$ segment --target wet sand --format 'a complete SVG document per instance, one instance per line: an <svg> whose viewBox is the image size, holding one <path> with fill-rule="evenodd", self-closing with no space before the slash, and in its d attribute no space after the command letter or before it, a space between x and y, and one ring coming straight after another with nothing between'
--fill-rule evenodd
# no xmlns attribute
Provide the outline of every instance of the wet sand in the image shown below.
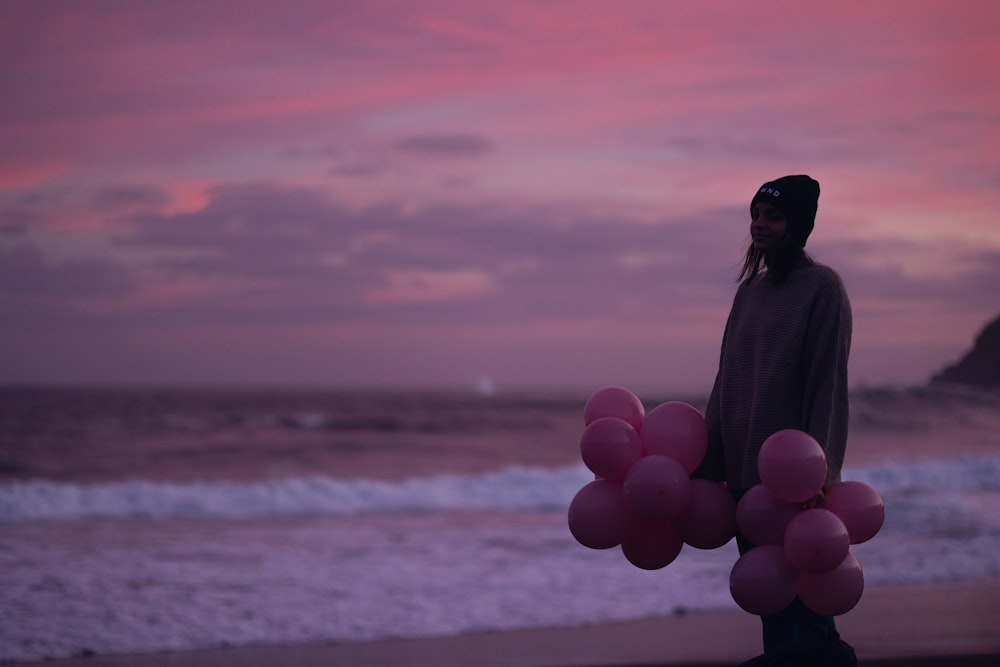
<svg viewBox="0 0 1000 667"><path fill-rule="evenodd" d="M556 628L467 634L451 637L321 645L250 647L139 655L93 656L33 663L61 667L218 667L236 665L248 667L325 666L348 667L493 667L698 666L732 665L760 653L759 619L736 610L686 614L577 628ZM870 667L974 667L1000 664L1000 578L995 579L869 588L857 607L837 620L842 636L856 648L861 664Z"/></svg>

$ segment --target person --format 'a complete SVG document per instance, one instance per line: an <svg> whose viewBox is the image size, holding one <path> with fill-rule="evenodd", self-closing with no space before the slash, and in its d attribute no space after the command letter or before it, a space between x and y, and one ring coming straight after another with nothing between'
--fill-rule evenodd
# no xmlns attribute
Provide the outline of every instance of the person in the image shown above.
<svg viewBox="0 0 1000 667"><path fill-rule="evenodd" d="M760 481L757 466L758 451L768 436L785 428L808 432L824 448L828 469L824 488L839 480L846 445L848 418L847 365L851 339L852 315L848 297L838 273L807 256L804 248L815 223L820 188L818 182L807 175L788 175L763 184L751 199L750 241L738 280L739 284L724 331L718 371L705 414L709 432L708 452L696 476L724 480L737 499ZM787 608L775 615L762 617L764 654L742 665L792 666L857 665L853 649L839 637L833 618L812 612L798 598ZM741 554L756 546L737 534L737 543ZM819 497L808 504L822 503Z"/></svg>

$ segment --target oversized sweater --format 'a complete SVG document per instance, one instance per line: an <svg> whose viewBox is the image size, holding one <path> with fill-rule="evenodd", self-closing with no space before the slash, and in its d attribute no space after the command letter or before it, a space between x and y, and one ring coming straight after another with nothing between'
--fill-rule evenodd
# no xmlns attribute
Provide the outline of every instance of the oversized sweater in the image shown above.
<svg viewBox="0 0 1000 667"><path fill-rule="evenodd" d="M845 452L848 426L847 366L852 330L852 316L849 301L839 276L831 269L804 257L781 285L763 275L739 287L725 329L717 375L706 411L710 446L701 470L702 476L725 480L730 489L746 489L760 482L757 466L758 451L768 436L781 429L799 429L812 435L824 449L828 468L826 487L839 480Z"/></svg>

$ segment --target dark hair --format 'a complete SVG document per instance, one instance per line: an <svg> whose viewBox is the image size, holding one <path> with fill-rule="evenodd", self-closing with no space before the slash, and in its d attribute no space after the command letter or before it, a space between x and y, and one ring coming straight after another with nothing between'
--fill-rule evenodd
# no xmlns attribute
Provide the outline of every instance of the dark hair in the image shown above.
<svg viewBox="0 0 1000 667"><path fill-rule="evenodd" d="M791 234L786 233L780 243L769 253L761 252L754 247L752 239L748 246L742 269L736 282L751 283L766 266L767 270L766 278L778 284L782 284L801 259L808 257L803 248L793 239Z"/></svg>

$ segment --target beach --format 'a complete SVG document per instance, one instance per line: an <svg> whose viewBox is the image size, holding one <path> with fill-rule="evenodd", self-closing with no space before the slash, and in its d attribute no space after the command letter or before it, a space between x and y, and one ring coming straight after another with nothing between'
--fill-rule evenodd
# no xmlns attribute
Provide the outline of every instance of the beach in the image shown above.
<svg viewBox="0 0 1000 667"><path fill-rule="evenodd" d="M737 553L734 543L710 551L685 547L675 561L655 572L634 568L617 548L593 551L575 542L566 525L566 506L593 474L579 462L580 398L543 395L490 397L435 393L111 391L9 392L0 403L5 468L0 471L0 663L88 666L341 665L348 667L539 667L736 664L760 652L759 621L736 607L726 584ZM865 664L996 664L1000 646L1000 398L997 394L922 390L869 390L854 394L852 437L844 475L876 487L886 502L886 524L874 539L851 547L864 569L865 591L860 603L837 623Z"/></svg>
<svg viewBox="0 0 1000 667"><path fill-rule="evenodd" d="M757 653L760 639L758 618L738 611L700 612L574 628L540 628L517 631L469 633L450 637L291 646L244 647L228 649L70 658L43 663L55 667L215 667L234 664L249 667L276 667L280 665L366 667L583 667L645 665L730 665ZM1000 665L1000 579L979 580L879 587L868 591L857 607L837 620L842 636L856 648L862 666L954 666Z"/></svg>

